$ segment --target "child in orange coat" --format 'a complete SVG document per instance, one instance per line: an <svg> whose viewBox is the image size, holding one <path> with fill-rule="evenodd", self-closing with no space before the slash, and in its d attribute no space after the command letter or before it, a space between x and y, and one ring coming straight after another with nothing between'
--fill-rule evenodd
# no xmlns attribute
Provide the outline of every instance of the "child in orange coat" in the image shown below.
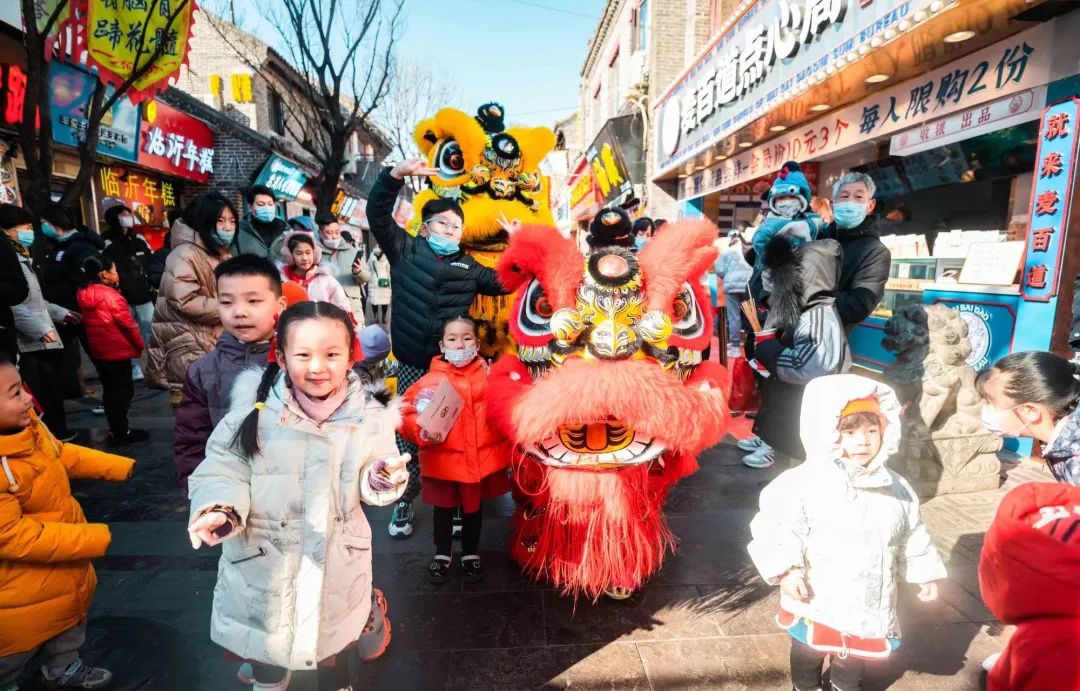
<svg viewBox="0 0 1080 691"><path fill-rule="evenodd" d="M460 316L444 323L440 345L441 355L433 359L429 372L408 389L403 398L401 434L418 445L421 477L421 496L425 502L434 506L434 534L436 554L429 568L431 583L445 584L450 578L452 533L454 511L460 506L462 510L462 570L466 583L477 583L484 578L478 551L481 528L481 501L508 492L509 445L487 425L485 413L485 390L487 385L488 365L479 355L475 321ZM443 380L449 380L464 403L461 413L445 437L422 429L418 424L418 418Z"/></svg>
<svg viewBox="0 0 1080 691"><path fill-rule="evenodd" d="M127 480L132 472L134 460L58 441L32 411L32 399L23 387L18 370L0 354L0 585L0 689L17 688L26 666L36 658L42 663L40 684L49 689L69 688L92 689L107 687L113 675L108 671L85 664L78 654L85 641L87 615L96 585L96 576L90 560L104 555L112 539L107 525L87 522L80 505L71 494L69 479Z"/></svg>

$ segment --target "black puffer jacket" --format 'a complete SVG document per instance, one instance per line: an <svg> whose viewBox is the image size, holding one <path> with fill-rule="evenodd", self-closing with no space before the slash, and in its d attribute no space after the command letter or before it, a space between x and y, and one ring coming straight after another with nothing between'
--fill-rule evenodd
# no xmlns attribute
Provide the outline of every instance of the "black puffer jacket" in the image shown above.
<svg viewBox="0 0 1080 691"><path fill-rule="evenodd" d="M874 215L867 218L858 226L850 230L838 229L834 222L824 229L818 239L835 239L842 245L843 259L840 280L837 291L835 304L845 328L850 332L853 327L864 320L878 305L884 293L885 285L889 277L892 254L879 238L878 217Z"/></svg>
<svg viewBox="0 0 1080 691"><path fill-rule="evenodd" d="M151 302L153 297L147 271L151 250L149 246L141 236L132 231L125 233L118 229L111 229L102 234L106 244L104 254L112 259L116 264L120 279L120 291L130 305L139 305Z"/></svg>
<svg viewBox="0 0 1080 691"><path fill-rule="evenodd" d="M477 294L494 295L506 294L492 269L481 266L470 256L462 252L446 257L435 255L425 238L411 236L393 220L393 208L404 181L393 179L387 167L378 176L369 195L367 213L372 233L390 262L393 291L391 299L391 338L394 355L400 362L423 370L427 369L432 358L438 354L442 323L453 317L467 314Z"/></svg>
<svg viewBox="0 0 1080 691"><path fill-rule="evenodd" d="M80 231L62 243L46 237L44 246L46 250L44 255L34 268L39 278L45 300L77 312L80 310L76 297L76 292L82 281L79 267L83 259L90 254L103 252L106 244L96 232Z"/></svg>
<svg viewBox="0 0 1080 691"><path fill-rule="evenodd" d="M11 308L23 302L29 294L29 287L24 274L20 266L18 256L12 244L5 238L0 238L0 351L14 361L17 348L17 341L13 315Z"/></svg>

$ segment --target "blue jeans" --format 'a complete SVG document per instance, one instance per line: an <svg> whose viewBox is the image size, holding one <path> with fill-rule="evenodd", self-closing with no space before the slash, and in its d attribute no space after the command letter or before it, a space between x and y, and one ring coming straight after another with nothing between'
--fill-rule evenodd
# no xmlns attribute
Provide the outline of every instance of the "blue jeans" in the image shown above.
<svg viewBox="0 0 1080 691"><path fill-rule="evenodd" d="M742 344L742 324L741 320L742 316L741 304L746 298L746 294L734 293L725 293L726 307L726 319L728 332L727 345L739 348Z"/></svg>

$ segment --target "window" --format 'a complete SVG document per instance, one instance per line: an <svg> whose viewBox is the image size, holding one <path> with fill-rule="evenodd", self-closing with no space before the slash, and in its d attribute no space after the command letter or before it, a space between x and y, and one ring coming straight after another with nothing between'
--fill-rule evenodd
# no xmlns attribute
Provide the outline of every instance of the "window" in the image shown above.
<svg viewBox="0 0 1080 691"><path fill-rule="evenodd" d="M269 94L269 125L271 130L279 134L284 134L285 130L284 122L285 118L285 111L283 99L277 91L270 87Z"/></svg>
<svg viewBox="0 0 1080 691"><path fill-rule="evenodd" d="M637 14L637 50L648 50L648 0L642 0L639 6Z"/></svg>

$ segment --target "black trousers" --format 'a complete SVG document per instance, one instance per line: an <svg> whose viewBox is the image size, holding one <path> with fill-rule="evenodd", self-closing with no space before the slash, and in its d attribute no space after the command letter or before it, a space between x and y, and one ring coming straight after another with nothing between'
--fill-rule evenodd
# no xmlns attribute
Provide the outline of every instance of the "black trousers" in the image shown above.
<svg viewBox="0 0 1080 691"><path fill-rule="evenodd" d="M63 369L57 373L59 377L53 381L57 382L61 388L61 394L66 399L77 399L83 397L82 363L80 346L86 348L85 332L80 323L79 325L57 325L57 331L64 346L63 350L57 351L62 354Z"/></svg>
<svg viewBox="0 0 1080 691"><path fill-rule="evenodd" d="M452 554L452 540L453 518L456 508L434 507L434 538L436 549L436 554L448 556ZM462 555L477 555L479 544L482 522L482 508L473 513L464 513L462 519Z"/></svg>
<svg viewBox="0 0 1080 691"><path fill-rule="evenodd" d="M792 638L790 659L792 682L797 691L808 691L822 687L822 673L825 660L830 655L816 650ZM861 682L866 661L849 656L844 660L833 654L831 659L829 676L831 687L834 691L857 691L862 688Z"/></svg>
<svg viewBox="0 0 1080 691"><path fill-rule="evenodd" d="M94 365L98 372L103 388L103 403L110 431L113 435L126 435L129 429L128 416L134 392L130 359L113 361L99 360L94 359Z"/></svg>
<svg viewBox="0 0 1080 691"><path fill-rule="evenodd" d="M65 369L65 356L62 348L21 353L18 366L22 379L43 409L43 420L51 432L58 437L67 436L68 430L64 405L64 391L61 383Z"/></svg>

